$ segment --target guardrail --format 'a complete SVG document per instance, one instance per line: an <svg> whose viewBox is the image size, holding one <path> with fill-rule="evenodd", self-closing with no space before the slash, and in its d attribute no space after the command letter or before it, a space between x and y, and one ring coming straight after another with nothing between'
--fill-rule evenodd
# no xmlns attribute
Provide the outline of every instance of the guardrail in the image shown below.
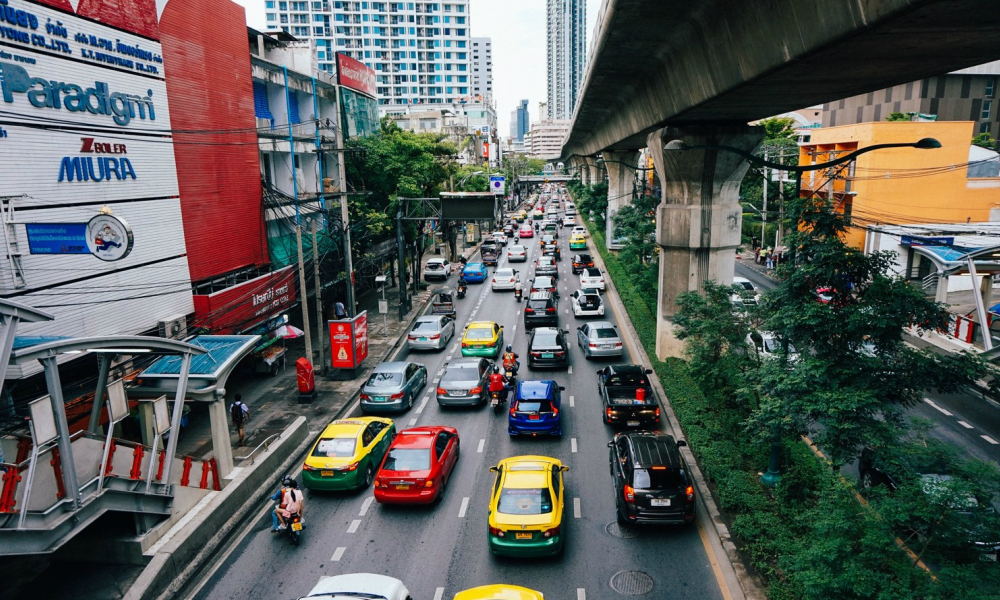
<svg viewBox="0 0 1000 600"><path fill-rule="evenodd" d="M281 438L282 433L278 432L269 436L251 451L247 456L241 457L234 457L235 460L242 462L249 459L252 466L254 463L255 457L260 449L267 450L271 442Z"/></svg>

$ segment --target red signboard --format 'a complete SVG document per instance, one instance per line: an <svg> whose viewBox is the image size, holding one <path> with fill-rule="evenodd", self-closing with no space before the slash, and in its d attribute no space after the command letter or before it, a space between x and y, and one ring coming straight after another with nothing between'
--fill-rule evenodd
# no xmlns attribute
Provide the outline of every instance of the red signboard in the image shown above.
<svg viewBox="0 0 1000 600"><path fill-rule="evenodd" d="M332 320L328 322L330 331L331 349L331 364L333 368L353 369L360 365L368 355L368 339L367 310L352 319Z"/></svg>
<svg viewBox="0 0 1000 600"><path fill-rule="evenodd" d="M194 326L209 328L213 333L220 334L240 333L288 309L296 298L293 267L289 266L282 269L208 295L193 295L195 309Z"/></svg>
<svg viewBox="0 0 1000 600"><path fill-rule="evenodd" d="M339 52L336 54L337 66L337 76L339 84L370 96L375 97L377 92L376 83L376 75L374 70L368 67L363 63Z"/></svg>

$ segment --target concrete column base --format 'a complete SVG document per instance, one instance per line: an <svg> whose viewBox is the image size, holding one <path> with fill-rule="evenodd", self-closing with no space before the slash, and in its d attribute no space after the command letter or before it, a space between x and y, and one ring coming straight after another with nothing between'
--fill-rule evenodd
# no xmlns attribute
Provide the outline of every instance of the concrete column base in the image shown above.
<svg viewBox="0 0 1000 600"><path fill-rule="evenodd" d="M209 402L209 412L213 449L213 455L216 460L220 479L226 477L234 468L233 454L231 445L228 418L228 413L224 399Z"/></svg>
<svg viewBox="0 0 1000 600"><path fill-rule="evenodd" d="M605 165L608 175L608 205L605 237L608 250L619 248L612 243L614 236L613 216L622 208L629 205L634 198L634 184L635 172L639 155L638 151L606 151L601 154L605 161Z"/></svg>
<svg viewBox="0 0 1000 600"><path fill-rule="evenodd" d="M656 350L657 358L662 361L668 358L684 358L686 346L684 341L677 339L672 322L658 315L657 324Z"/></svg>

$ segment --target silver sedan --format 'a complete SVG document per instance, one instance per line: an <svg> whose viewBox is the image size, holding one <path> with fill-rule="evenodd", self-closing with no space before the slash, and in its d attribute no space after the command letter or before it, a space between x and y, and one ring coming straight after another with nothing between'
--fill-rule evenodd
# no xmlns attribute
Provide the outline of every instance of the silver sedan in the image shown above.
<svg viewBox="0 0 1000 600"><path fill-rule="evenodd" d="M486 358L463 358L454 360L446 364L444 373L441 377L436 390L436 398L439 405L444 406L478 406L486 400L489 381L489 377L494 371L494 364Z"/></svg>
<svg viewBox="0 0 1000 600"><path fill-rule="evenodd" d="M578 344L583 351L585 358L590 359L594 357L619 357L623 355L623 343L616 327L609 321L596 321L577 327Z"/></svg>
<svg viewBox="0 0 1000 600"><path fill-rule="evenodd" d="M418 317L407 337L407 347L411 350L443 350L455 335L455 326L453 318L443 315L427 315Z"/></svg>

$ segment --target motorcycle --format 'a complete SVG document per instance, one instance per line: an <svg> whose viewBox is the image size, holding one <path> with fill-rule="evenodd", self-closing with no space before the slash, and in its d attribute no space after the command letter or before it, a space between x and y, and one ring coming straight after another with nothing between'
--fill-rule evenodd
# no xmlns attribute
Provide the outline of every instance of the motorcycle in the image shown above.
<svg viewBox="0 0 1000 600"><path fill-rule="evenodd" d="M292 513L289 519L287 519L285 532L290 539L293 545L298 546L301 533L304 528L301 517L298 513Z"/></svg>
<svg viewBox="0 0 1000 600"><path fill-rule="evenodd" d="M466 294L467 288L465 285L459 285L457 289L457 297L458 299L462 299L464 298Z"/></svg>
<svg viewBox="0 0 1000 600"><path fill-rule="evenodd" d="M522 302L523 292L521 289L515 289L514 292L514 296L516 300L516 302Z"/></svg>
<svg viewBox="0 0 1000 600"><path fill-rule="evenodd" d="M490 391L491 402L491 406L495 414L499 414L502 410L502 406L505 400L504 397L503 392L499 391Z"/></svg>

